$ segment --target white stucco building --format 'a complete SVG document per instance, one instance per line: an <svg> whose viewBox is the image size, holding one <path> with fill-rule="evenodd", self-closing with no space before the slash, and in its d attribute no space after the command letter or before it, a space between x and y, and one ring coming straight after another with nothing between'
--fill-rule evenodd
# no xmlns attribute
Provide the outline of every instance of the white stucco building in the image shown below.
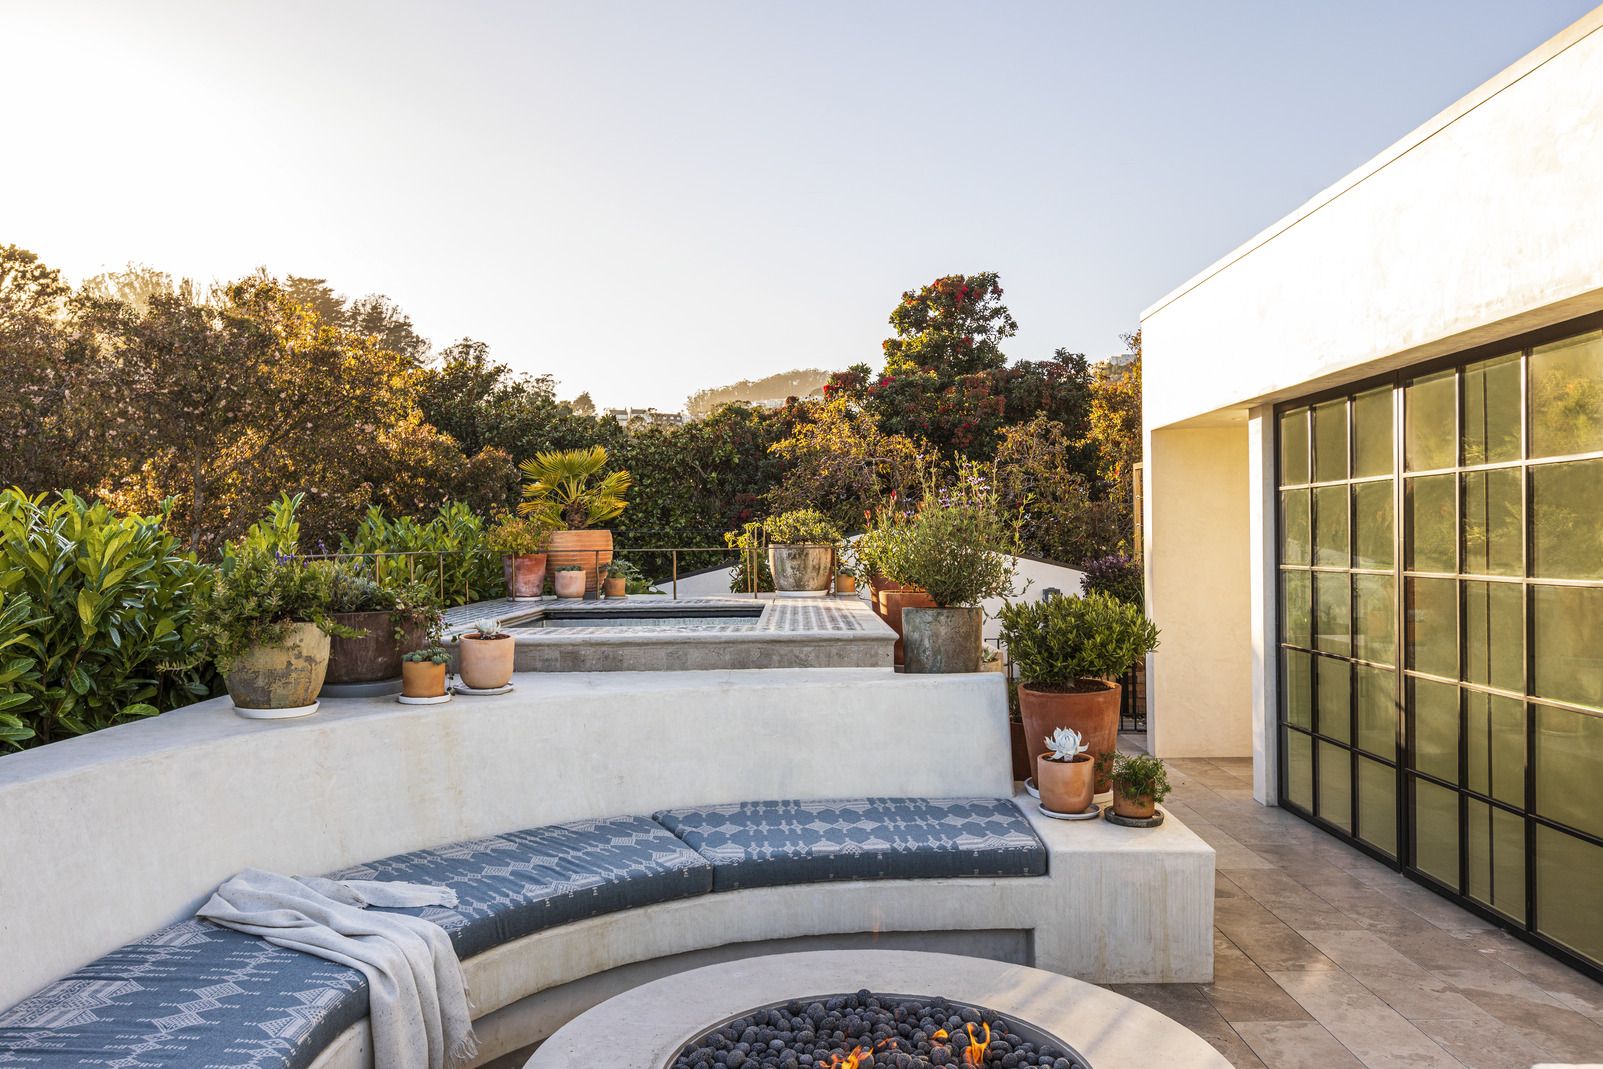
<svg viewBox="0 0 1603 1069"><path fill-rule="evenodd" d="M1144 312L1145 545L1150 609L1164 636L1150 667L1150 745L1159 756L1254 755L1257 799L1285 806L1593 973L1603 961L1603 440L1603 8L1599 8L1170 293Z"/></svg>

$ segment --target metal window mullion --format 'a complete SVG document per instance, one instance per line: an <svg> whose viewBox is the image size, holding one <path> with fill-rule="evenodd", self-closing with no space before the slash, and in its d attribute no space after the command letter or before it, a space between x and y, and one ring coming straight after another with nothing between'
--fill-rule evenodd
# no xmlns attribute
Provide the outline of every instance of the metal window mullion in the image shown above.
<svg viewBox="0 0 1603 1069"><path fill-rule="evenodd" d="M1524 895L1524 930L1534 935L1536 931L1536 824L1534 819L1536 790L1535 746L1536 721L1530 697L1534 691L1535 652L1531 586L1533 541L1530 530L1534 517L1531 503L1530 456L1531 452L1530 377L1531 348L1525 348L1520 355L1520 478L1522 558L1522 604L1524 691L1521 707L1523 711L1525 744L1523 758L1525 820Z"/></svg>
<svg viewBox="0 0 1603 1069"><path fill-rule="evenodd" d="M1395 596L1396 655L1397 665L1394 671L1394 750L1396 755L1394 790L1394 836L1396 865L1401 870L1411 866L1414 852L1412 836L1411 799L1406 769L1411 763L1412 753L1408 746L1412 717L1408 714L1406 689L1411 640L1407 627L1409 597L1404 578L1405 545L1408 523L1405 501L1406 380L1399 371L1393 382L1393 411L1392 415L1394 500L1393 511L1393 569Z"/></svg>

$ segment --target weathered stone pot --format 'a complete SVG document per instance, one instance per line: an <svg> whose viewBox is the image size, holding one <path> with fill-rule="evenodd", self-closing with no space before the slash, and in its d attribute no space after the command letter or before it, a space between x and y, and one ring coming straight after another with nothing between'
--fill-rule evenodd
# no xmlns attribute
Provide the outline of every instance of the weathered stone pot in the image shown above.
<svg viewBox="0 0 1603 1069"><path fill-rule="evenodd" d="M388 611L330 614L335 623L365 632L363 636L352 638L332 637L324 685L357 684L393 680L402 674L402 654L425 645L428 631L423 624L409 623L404 626L402 638L396 639L393 617Z"/></svg>
<svg viewBox="0 0 1603 1069"><path fill-rule="evenodd" d="M1119 816L1133 819L1147 819L1155 816L1156 804L1152 795L1133 795L1126 793L1118 782L1113 782L1113 811Z"/></svg>
<svg viewBox="0 0 1603 1069"><path fill-rule="evenodd" d="M555 596L559 598L574 599L585 597L586 589L586 574L580 570L558 570L553 573L552 579Z"/></svg>
<svg viewBox="0 0 1603 1069"><path fill-rule="evenodd" d="M608 599L621 599L627 597L627 578L620 576L608 576L604 582L604 596Z"/></svg>
<svg viewBox="0 0 1603 1069"><path fill-rule="evenodd" d="M1060 814L1077 814L1085 812L1091 805L1094 797L1095 763L1089 755L1083 754L1071 761L1052 760L1046 752L1037 757L1035 779L1042 806Z"/></svg>
<svg viewBox="0 0 1603 1069"><path fill-rule="evenodd" d="M834 547L827 543L811 544L769 544L767 553L776 593L789 596L816 596L828 592L834 563Z"/></svg>
<svg viewBox="0 0 1603 1069"><path fill-rule="evenodd" d="M328 635L311 622L290 623L281 643L252 647L235 658L232 668L225 678L225 684L238 714L252 719L276 719L308 715L318 709L317 695L323 684L329 660L330 640Z"/></svg>
<svg viewBox="0 0 1603 1069"><path fill-rule="evenodd" d="M881 618L898 634L894 649L894 664L904 665L905 654L903 614L906 608L934 608L933 599L921 589L898 586L893 589L887 588L881 592L882 613Z"/></svg>
<svg viewBox="0 0 1603 1069"><path fill-rule="evenodd" d="M1080 734L1090 756L1095 759L1114 753L1117 747L1120 701L1120 688L1118 684L1101 680L1084 679L1076 681L1077 690L1053 690L1022 682L1018 688L1018 698L1027 741L1032 749L1038 748L1057 728L1070 727ZM1103 793L1110 788L1106 760L1099 762L1096 778L1096 793Z"/></svg>
<svg viewBox="0 0 1603 1069"><path fill-rule="evenodd" d="M491 690L507 685L514 670L515 640L510 634L492 638L480 638L466 633L458 640L458 672L464 685L475 690ZM581 573L570 573L577 576Z"/></svg>
<svg viewBox="0 0 1603 1069"><path fill-rule="evenodd" d="M924 674L977 672L979 668L982 614L980 607L923 607L913 606L904 608L902 614L905 649L905 670L910 673Z"/></svg>
<svg viewBox="0 0 1603 1069"><path fill-rule="evenodd" d="M588 528L576 530L557 530L550 535L546 556L547 569L554 571L564 565L579 565L584 571L584 594L594 594L599 590L598 567L612 561L613 541L612 531L602 529Z"/></svg>
<svg viewBox="0 0 1603 1069"><path fill-rule="evenodd" d="M446 665L423 661L421 662L402 662L402 696L413 698L424 698L439 697L445 695L446 679Z"/></svg>
<svg viewBox="0 0 1603 1069"><path fill-rule="evenodd" d="M547 566L547 553L503 557L503 568L507 597L513 600L537 600L542 598Z"/></svg>

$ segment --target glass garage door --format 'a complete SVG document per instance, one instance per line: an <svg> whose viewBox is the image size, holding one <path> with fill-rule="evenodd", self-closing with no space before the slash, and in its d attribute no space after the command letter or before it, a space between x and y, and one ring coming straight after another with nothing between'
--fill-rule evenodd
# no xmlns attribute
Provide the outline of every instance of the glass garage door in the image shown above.
<svg viewBox="0 0 1603 1069"><path fill-rule="evenodd" d="M1390 378L1382 383L1281 408L1278 415L1279 488L1281 802L1289 808L1395 862L1399 867L1587 966L1603 966L1603 332L1595 329Z"/></svg>

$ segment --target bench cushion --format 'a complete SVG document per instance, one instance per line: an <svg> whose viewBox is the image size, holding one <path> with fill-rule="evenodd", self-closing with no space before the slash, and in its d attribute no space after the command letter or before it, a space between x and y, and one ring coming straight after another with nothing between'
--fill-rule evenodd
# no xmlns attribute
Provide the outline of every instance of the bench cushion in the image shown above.
<svg viewBox="0 0 1603 1069"><path fill-rule="evenodd" d="M1003 799L870 798L829 801L765 801L662 811L655 818L714 866L714 891L835 880L1045 875L1046 848L1013 802Z"/></svg>
<svg viewBox="0 0 1603 1069"><path fill-rule="evenodd" d="M644 817L620 817L536 828L404 854L345 869L330 875L337 879L395 880L450 887L459 895L456 908L430 907L394 910L433 920L449 933L460 957L466 958L537 931L608 913L706 893L712 888L712 866L658 824Z"/></svg>
<svg viewBox="0 0 1603 1069"><path fill-rule="evenodd" d="M118 949L47 987L0 1015L0 1066L99 1067L304 1067L345 1029L367 1016L366 982L359 971L198 920L187 920Z"/></svg>

